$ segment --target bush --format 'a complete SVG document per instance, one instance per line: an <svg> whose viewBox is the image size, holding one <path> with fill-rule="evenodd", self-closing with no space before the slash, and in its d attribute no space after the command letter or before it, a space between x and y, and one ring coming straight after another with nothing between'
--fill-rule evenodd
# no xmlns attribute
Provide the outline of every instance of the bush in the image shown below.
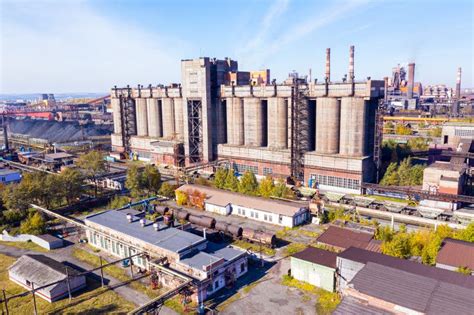
<svg viewBox="0 0 474 315"><path fill-rule="evenodd" d="M175 197L175 191L177 187L177 185L172 185L166 182L162 184L158 193L160 195L171 199Z"/></svg>
<svg viewBox="0 0 474 315"><path fill-rule="evenodd" d="M39 212L35 212L34 214L30 214L27 220L23 221L20 226L20 233L24 234L28 234L37 235L44 234L46 230L46 225L45 221Z"/></svg>
<svg viewBox="0 0 474 315"><path fill-rule="evenodd" d="M187 205L188 203L189 197L187 192L177 190L175 191L176 197L176 201L177 205Z"/></svg>

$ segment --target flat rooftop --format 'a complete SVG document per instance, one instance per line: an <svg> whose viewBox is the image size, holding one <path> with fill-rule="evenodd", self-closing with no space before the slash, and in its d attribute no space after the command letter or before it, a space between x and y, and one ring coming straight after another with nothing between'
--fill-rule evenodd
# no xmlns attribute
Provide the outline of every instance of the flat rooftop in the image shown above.
<svg viewBox="0 0 474 315"><path fill-rule="evenodd" d="M176 253L180 253L188 249L207 242L204 238L188 232L172 227L166 227L161 223L158 232L153 226L153 222L145 219L145 227L140 224L140 218L132 214L132 222L127 221L127 210L120 211L114 210L108 210L103 212L91 215L85 218L85 223L87 226L91 222L106 228L147 243L154 246Z"/></svg>
<svg viewBox="0 0 474 315"><path fill-rule="evenodd" d="M301 208L308 208L310 205L295 202L285 201L248 196L241 194L205 186L186 184L178 188L179 191L190 191L197 190L206 194L206 201L204 202L223 207L227 206L228 204L232 204L244 207L283 215L292 217L299 212Z"/></svg>
<svg viewBox="0 0 474 315"><path fill-rule="evenodd" d="M16 170L8 169L0 169L0 176L4 176L12 174L20 174L20 171Z"/></svg>

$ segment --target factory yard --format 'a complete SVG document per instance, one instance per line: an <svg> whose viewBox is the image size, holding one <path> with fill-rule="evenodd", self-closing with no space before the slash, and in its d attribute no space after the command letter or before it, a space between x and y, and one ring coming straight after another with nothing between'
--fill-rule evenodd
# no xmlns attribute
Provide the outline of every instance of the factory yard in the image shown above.
<svg viewBox="0 0 474 315"><path fill-rule="evenodd" d="M226 301L216 307L223 314L233 315L242 314L275 314L276 310L280 314L316 314L315 302L315 297L307 294L297 289L285 286L281 283L283 275L287 274L289 268L289 259L284 259L279 261L267 271L267 274L261 279L254 283L244 287Z"/></svg>

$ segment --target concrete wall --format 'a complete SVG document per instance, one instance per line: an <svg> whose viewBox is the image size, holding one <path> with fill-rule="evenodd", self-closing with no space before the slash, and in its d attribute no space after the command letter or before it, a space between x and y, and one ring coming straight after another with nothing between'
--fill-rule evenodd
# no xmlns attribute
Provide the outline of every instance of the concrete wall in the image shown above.
<svg viewBox="0 0 474 315"><path fill-rule="evenodd" d="M337 257L336 265L339 272L339 277L337 277L337 281L336 285L339 292L347 288L347 285L355 276L365 265L361 263L343 258Z"/></svg>
<svg viewBox="0 0 474 315"><path fill-rule="evenodd" d="M291 274L295 279L306 282L313 285L324 289L331 292L335 292L335 269L293 257L291 257Z"/></svg>

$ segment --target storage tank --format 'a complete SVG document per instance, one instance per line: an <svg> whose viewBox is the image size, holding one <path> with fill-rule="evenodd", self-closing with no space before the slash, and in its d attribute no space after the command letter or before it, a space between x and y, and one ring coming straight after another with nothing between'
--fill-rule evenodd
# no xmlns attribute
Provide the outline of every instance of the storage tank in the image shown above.
<svg viewBox="0 0 474 315"><path fill-rule="evenodd" d="M268 98L268 147L276 148L281 149L287 148L288 130L288 110L287 99L279 97Z"/></svg>
<svg viewBox="0 0 474 315"><path fill-rule="evenodd" d="M188 220L188 219L190 215L187 211L180 209L175 209L174 211L175 217L179 220Z"/></svg>
<svg viewBox="0 0 474 315"><path fill-rule="evenodd" d="M228 227L230 224L225 222L219 221L215 223L215 229L226 233L228 232Z"/></svg>
<svg viewBox="0 0 474 315"><path fill-rule="evenodd" d="M154 205L154 211L158 213L163 215L169 211L169 207L165 206L158 205Z"/></svg>
<svg viewBox="0 0 474 315"><path fill-rule="evenodd" d="M184 127L183 114L184 116L183 109L183 100L180 98L174 98L173 100L173 104L175 123L175 135L176 139L184 140Z"/></svg>
<svg viewBox="0 0 474 315"><path fill-rule="evenodd" d="M122 130L121 125L121 118L120 103L120 99L118 98L111 98L111 105L113 113L114 133L119 134L121 134Z"/></svg>
<svg viewBox="0 0 474 315"><path fill-rule="evenodd" d="M340 101L335 98L330 98L324 97L322 98L317 98L316 105L316 152L323 154L337 154L339 151L340 113Z"/></svg>
<svg viewBox="0 0 474 315"><path fill-rule="evenodd" d="M162 128L161 101L155 98L148 98L147 101L148 126L148 133L150 137L154 138L158 138L162 137Z"/></svg>
<svg viewBox="0 0 474 315"><path fill-rule="evenodd" d="M172 98L163 98L162 101L162 106L163 136L164 138L171 139L175 136L175 118L174 103Z"/></svg>
<svg viewBox="0 0 474 315"><path fill-rule="evenodd" d="M242 237L248 240L254 241L255 230L250 228L243 228L242 231Z"/></svg>
<svg viewBox="0 0 474 315"><path fill-rule="evenodd" d="M237 238L242 236L242 231L243 229L239 226L230 224L227 228L228 233Z"/></svg>
<svg viewBox="0 0 474 315"><path fill-rule="evenodd" d="M144 98L137 98L136 100L137 130L137 135L140 136L148 136L148 125L147 110L147 106L146 99Z"/></svg>
<svg viewBox="0 0 474 315"><path fill-rule="evenodd" d="M260 147L264 145L264 140L265 136L264 133L266 128L264 118L264 113L262 104L260 98L244 98L244 128L245 132L244 139L245 145L254 146Z"/></svg>
<svg viewBox="0 0 474 315"><path fill-rule="evenodd" d="M341 100L341 107L340 138L339 152L341 155L354 156L360 157L364 155L364 146L367 128L366 113L367 103L363 98L357 97L343 97Z"/></svg>
<svg viewBox="0 0 474 315"><path fill-rule="evenodd" d="M203 216L191 215L193 214L189 215L188 220L191 223L201 226L209 228L214 228L216 221L214 218L205 216Z"/></svg>

